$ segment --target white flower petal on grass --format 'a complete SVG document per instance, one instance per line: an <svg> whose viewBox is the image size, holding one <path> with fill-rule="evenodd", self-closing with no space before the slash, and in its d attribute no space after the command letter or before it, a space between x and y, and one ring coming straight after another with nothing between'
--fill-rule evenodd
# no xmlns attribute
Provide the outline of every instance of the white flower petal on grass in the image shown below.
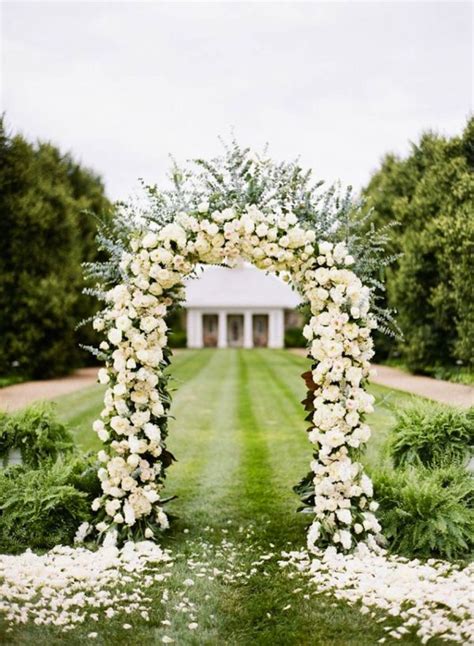
<svg viewBox="0 0 474 646"><path fill-rule="evenodd" d="M158 579L157 565L161 563L165 566L171 562L171 556L154 543L147 541L128 543L120 550L111 543L93 551L81 547L77 548L58 546L43 555L38 555L28 551L18 555L0 555L0 611L9 626L30 621L47 625L61 625L66 631L89 618L98 621L103 617L110 618L126 609L130 599L126 587L134 580L134 599L140 612L149 609L149 603L146 599L147 587L141 584L144 578L150 578L150 583ZM81 612L77 612L77 607L81 607Z"/></svg>
<svg viewBox="0 0 474 646"><path fill-rule="evenodd" d="M391 636L397 638L413 629L424 644L435 637L462 644L468 643L474 633L474 563L462 568L445 561L430 560L425 563L390 555L382 549L370 550L360 543L354 554L340 554L333 548L310 555L305 551L286 553L279 566L284 567L292 566L299 572L305 573L314 585L316 593L326 594L351 604L362 603L361 613L366 614L375 608L383 611L386 617L379 620L383 622L392 617L398 617L402 623Z"/></svg>

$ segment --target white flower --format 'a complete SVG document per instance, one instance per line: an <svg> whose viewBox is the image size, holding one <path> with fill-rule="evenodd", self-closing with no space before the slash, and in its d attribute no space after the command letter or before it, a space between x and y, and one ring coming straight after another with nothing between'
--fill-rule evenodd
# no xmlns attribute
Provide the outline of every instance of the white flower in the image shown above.
<svg viewBox="0 0 474 646"><path fill-rule="evenodd" d="M127 502L125 502L123 509L125 523L130 526L131 526L136 523L135 513L133 507Z"/></svg>
<svg viewBox="0 0 474 646"><path fill-rule="evenodd" d="M108 333L108 336L107 334L109 340L113 345L117 345L121 342L122 338L122 331L116 328L111 328Z"/></svg>
<svg viewBox="0 0 474 646"><path fill-rule="evenodd" d="M146 436L152 441L158 442L161 438L161 435L159 427L155 425L150 423L146 423L144 426L143 430L144 430Z"/></svg>
<svg viewBox="0 0 474 646"><path fill-rule="evenodd" d="M340 541L344 548L344 549L348 550L351 548L352 544L352 537L350 532L346 530L341 530L339 533Z"/></svg>
<svg viewBox="0 0 474 646"><path fill-rule="evenodd" d="M164 226L159 233L159 239L166 241L174 241L179 247L183 247L186 245L187 237L185 230L181 226L176 223L171 223Z"/></svg>
<svg viewBox="0 0 474 646"><path fill-rule="evenodd" d="M129 330L132 325L132 323L130 319L127 315L123 315L119 317L115 320L115 324L118 329L122 331L126 331Z"/></svg>
<svg viewBox="0 0 474 646"><path fill-rule="evenodd" d="M83 543L88 534L92 531L92 525L91 525L87 522L83 522L79 527L75 535L74 540L75 543Z"/></svg>
<svg viewBox="0 0 474 646"><path fill-rule="evenodd" d="M333 247L333 244L328 242L322 242L318 244L319 251L321 254L325 254L330 253Z"/></svg>
<svg viewBox="0 0 474 646"><path fill-rule="evenodd" d="M151 232L148 232L143 238L141 242L142 246L145 248L151 248L156 246L158 242L158 238L156 234Z"/></svg>
<svg viewBox="0 0 474 646"><path fill-rule="evenodd" d="M335 511L337 518L343 523L347 524L351 524L352 520L352 516L350 511L347 509L339 509Z"/></svg>
<svg viewBox="0 0 474 646"><path fill-rule="evenodd" d="M98 379L101 384L107 384L110 380L110 378L108 372L106 368L100 368L98 372Z"/></svg>

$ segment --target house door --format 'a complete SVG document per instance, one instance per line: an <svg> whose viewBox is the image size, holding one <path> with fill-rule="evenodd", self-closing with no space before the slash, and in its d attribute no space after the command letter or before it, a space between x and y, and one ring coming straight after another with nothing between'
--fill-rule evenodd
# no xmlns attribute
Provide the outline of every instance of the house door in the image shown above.
<svg viewBox="0 0 474 646"><path fill-rule="evenodd" d="M202 320L203 342L203 347L217 347L218 341L218 314L204 314Z"/></svg>
<svg viewBox="0 0 474 646"><path fill-rule="evenodd" d="M268 347L268 335L269 319L268 315L253 315L253 347Z"/></svg>
<svg viewBox="0 0 474 646"><path fill-rule="evenodd" d="M243 347L243 337L244 319L243 315L228 315L227 320L227 342L229 347Z"/></svg>

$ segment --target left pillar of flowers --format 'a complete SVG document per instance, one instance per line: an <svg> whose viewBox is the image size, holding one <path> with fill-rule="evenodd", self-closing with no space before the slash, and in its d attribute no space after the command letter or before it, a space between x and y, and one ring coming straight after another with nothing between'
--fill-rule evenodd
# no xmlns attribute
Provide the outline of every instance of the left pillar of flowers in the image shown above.
<svg viewBox="0 0 474 646"><path fill-rule="evenodd" d="M101 465L98 472L103 494L92 503L97 515L96 529L100 538L112 531L121 540L147 538L154 538L160 530L168 527L168 520L160 494L163 484L166 469L174 459L165 446L170 400L167 387L168 377L166 371L169 361L165 317L169 307L180 297L182 274L169 269L174 263L174 253L164 247L156 248L157 238L156 234L148 234L131 242L132 254L124 254L121 265L126 280L108 292L106 309L94 320L94 327L106 336L99 348L106 358L105 367L99 370L99 381L107 386L101 416L92 426L104 444L104 449L97 454Z"/></svg>

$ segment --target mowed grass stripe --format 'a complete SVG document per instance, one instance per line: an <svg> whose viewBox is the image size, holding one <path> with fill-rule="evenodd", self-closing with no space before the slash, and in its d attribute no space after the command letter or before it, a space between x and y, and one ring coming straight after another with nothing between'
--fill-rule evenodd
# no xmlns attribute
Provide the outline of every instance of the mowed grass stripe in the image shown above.
<svg viewBox="0 0 474 646"><path fill-rule="evenodd" d="M253 407L266 445L271 467L271 479L272 497L278 496L287 516L294 522L298 499L291 489L307 471L312 457L311 445L308 441L306 431L305 412L300 402L304 395L304 384L298 382L299 375L292 365L288 366L278 354L264 350L247 354L247 360L251 365L249 376L249 386L254 394ZM293 393L288 384L292 382L297 384L298 393ZM288 538L282 534L280 526L280 540Z"/></svg>
<svg viewBox="0 0 474 646"><path fill-rule="evenodd" d="M238 402L239 434L242 445L242 463L238 477L241 494L235 510L242 519L254 524L254 539L259 547L245 557L249 562L267 552L272 552L276 555L245 585L229 594L223 593L220 603L221 613L220 639L215 643L244 645L254 643L260 646L280 645L289 646L344 646L348 644L364 646L377 643L386 633L376 623L345 604L330 598L315 596L305 599L301 593L295 595L294 590L302 584L302 580L290 580L276 562L281 550L304 545L306 519L295 513L297 500L290 491L295 477L305 474L310 451L302 424L301 439L297 439L303 411L288 402L288 387L275 374L276 368L281 369L281 357L273 353L239 350L239 398ZM274 429L268 423L268 419L282 422ZM300 465L291 457L297 453Z"/></svg>
<svg viewBox="0 0 474 646"><path fill-rule="evenodd" d="M179 389L172 408L175 419L170 425L169 446L179 462L171 468L167 490L171 493L176 493L180 498L175 505L178 514L186 519L187 526L196 528L203 523L217 525L232 515L231 489L239 466L240 451L236 431L236 404L238 393L236 355L235 351L206 351L211 359L203 370ZM176 372L178 379L184 376L178 368Z"/></svg>

